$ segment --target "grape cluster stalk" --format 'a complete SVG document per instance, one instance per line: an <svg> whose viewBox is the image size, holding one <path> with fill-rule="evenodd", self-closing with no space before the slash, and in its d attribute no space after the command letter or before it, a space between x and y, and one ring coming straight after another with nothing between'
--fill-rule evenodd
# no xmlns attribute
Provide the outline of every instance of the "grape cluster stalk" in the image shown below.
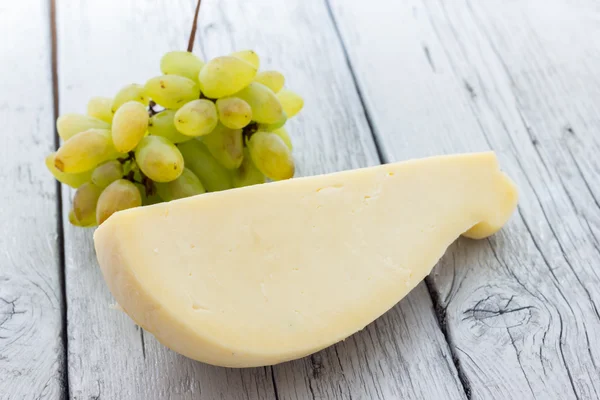
<svg viewBox="0 0 600 400"><path fill-rule="evenodd" d="M246 50L215 58L205 63L190 51L173 51L165 54L159 63L162 75L151 78L144 84L130 84L123 87L113 98L95 97L88 102L86 115L71 113L59 116L56 122L58 133L64 144L45 159L46 166L57 180L76 189L68 219L73 225L87 227L99 225L117 211L218 191L292 178L295 171L291 140L285 125L287 119L296 115L304 105L302 97L284 87L285 79L280 72L273 70L259 71L259 57L253 50Z"/></svg>

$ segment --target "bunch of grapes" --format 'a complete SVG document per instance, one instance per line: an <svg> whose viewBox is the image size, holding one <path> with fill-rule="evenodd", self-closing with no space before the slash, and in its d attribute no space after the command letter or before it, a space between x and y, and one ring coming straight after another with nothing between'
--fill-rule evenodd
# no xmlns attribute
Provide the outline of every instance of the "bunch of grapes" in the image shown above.
<svg viewBox="0 0 600 400"><path fill-rule="evenodd" d="M87 115L66 114L57 118L57 130L64 144L46 158L46 166L57 180L76 189L69 217L71 224L84 227L99 225L115 212L134 207L168 201L209 192L291 178L295 171L290 137L284 126L288 118L297 114L303 106L303 99L297 94L284 88L284 76L275 70L259 71L259 58L255 52L249 50L215 58L205 63L190 52L175 51L164 54L159 65L163 75L148 80L145 85L131 84L124 87L113 98L95 97L88 102Z"/></svg>

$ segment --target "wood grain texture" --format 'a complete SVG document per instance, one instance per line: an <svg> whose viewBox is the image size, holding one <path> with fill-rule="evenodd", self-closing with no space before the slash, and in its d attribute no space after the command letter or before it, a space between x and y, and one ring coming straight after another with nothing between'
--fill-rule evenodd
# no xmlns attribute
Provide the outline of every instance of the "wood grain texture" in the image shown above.
<svg viewBox="0 0 600 400"><path fill-rule="evenodd" d="M44 165L44 157L54 150L54 137L49 10L46 1L26 0L17 4L0 6L0 32L5 39L0 42L2 58L0 65L0 113L3 139L0 148L0 224L2 231L0 238L0 399L64 398L65 390L63 385L64 371L64 349L62 337L62 307L60 248L57 226L57 187L53 178Z"/></svg>
<svg viewBox="0 0 600 400"><path fill-rule="evenodd" d="M320 398L367 398L426 397L465 398L447 345L436 320L429 295L423 285L414 290L403 302L362 332L338 345L311 357L274 367L239 370L217 368L194 362L177 355L157 343L152 336L139 331L125 315L107 308L112 301L96 264L90 232L71 227L65 219L65 244L68 306L69 372L71 393L74 398L102 397L107 398L268 398L291 399ZM263 66L281 69L288 79L288 86L300 92L307 99L305 110L288 125L294 141L299 175L336 171L379 163L370 131L339 41L324 3L319 0L280 2L275 0L255 2L204 0L202 6L195 52L206 58L245 48L254 48L262 57ZM112 95L123 84L142 81L159 73L158 62L164 51L185 48L195 2L140 2L116 0L93 4L60 0L58 4L58 31L60 112L83 111L88 98L94 95ZM67 215L69 204L66 200L63 215ZM63 197L70 198L72 194L66 189Z"/></svg>
<svg viewBox="0 0 600 400"><path fill-rule="evenodd" d="M495 149L503 167L521 189L520 209L505 229L490 239L478 242L462 240L452 247L430 278L438 308L471 398L599 399L600 395L600 291L598 226L600 222L598 145L600 82L596 70L600 63L598 9L593 1L533 0L519 2L415 0L393 3L331 0L333 12L339 25L385 159L389 161L445 153Z"/></svg>

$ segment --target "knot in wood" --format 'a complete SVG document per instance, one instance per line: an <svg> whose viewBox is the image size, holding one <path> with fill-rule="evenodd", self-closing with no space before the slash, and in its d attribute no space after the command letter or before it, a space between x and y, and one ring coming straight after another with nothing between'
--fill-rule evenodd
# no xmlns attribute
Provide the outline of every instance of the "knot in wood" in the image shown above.
<svg viewBox="0 0 600 400"><path fill-rule="evenodd" d="M492 294L478 301L475 306L464 311L464 319L471 319L477 322L492 328L510 328L520 326L528 323L531 318L531 311L534 307L526 304L522 304L519 298L514 295L510 296L502 294Z"/></svg>
<svg viewBox="0 0 600 400"><path fill-rule="evenodd" d="M16 310L15 304L18 299L9 300L3 297L0 297L0 327L1 327L14 317L17 314L22 314L25 312Z"/></svg>
<svg viewBox="0 0 600 400"><path fill-rule="evenodd" d="M323 364L322 359L320 354L313 354L311 357L311 364L312 374L314 379L318 379L321 376L323 368Z"/></svg>

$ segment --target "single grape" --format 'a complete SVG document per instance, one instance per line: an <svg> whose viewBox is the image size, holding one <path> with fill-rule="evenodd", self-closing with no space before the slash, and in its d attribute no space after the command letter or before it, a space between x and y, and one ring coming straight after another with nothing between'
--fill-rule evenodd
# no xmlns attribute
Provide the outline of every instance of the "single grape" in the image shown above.
<svg viewBox="0 0 600 400"><path fill-rule="evenodd" d="M114 181L122 178L124 174L123 165L119 161L115 160L111 160L104 163L96 167L93 171L91 178L92 183L101 188L104 188Z"/></svg>
<svg viewBox="0 0 600 400"><path fill-rule="evenodd" d="M115 149L120 152L128 152L134 149L147 132L149 116L146 106L134 101L129 101L120 106L114 115L112 129L112 137Z"/></svg>
<svg viewBox="0 0 600 400"><path fill-rule="evenodd" d="M258 57L257 53L252 50L243 50L245 51L240 51L232 53L231 56L232 56L245 61L250 64L257 70L258 70L260 63L259 57Z"/></svg>
<svg viewBox="0 0 600 400"><path fill-rule="evenodd" d="M158 104L166 108L177 109L181 107L185 104L191 101L199 98L200 92L198 84L193 80L177 75L161 75L153 78L147 81L145 85L146 93Z"/></svg>
<svg viewBox="0 0 600 400"><path fill-rule="evenodd" d="M110 129L110 124L102 120L89 116L73 113L59 116L56 123L58 135L65 141L66 141L77 134L92 129Z"/></svg>
<svg viewBox="0 0 600 400"><path fill-rule="evenodd" d="M218 121L217 111L215 105L212 101L204 99L200 99L191 101L182 106L175 114L174 123L179 132L185 135L192 137L206 135L214 129Z"/></svg>
<svg viewBox="0 0 600 400"><path fill-rule="evenodd" d="M174 122L174 119L176 111L167 109L156 114L149 119L148 126L148 130L151 135L161 136L174 143L180 143L192 139L192 137L181 134L177 129Z"/></svg>
<svg viewBox="0 0 600 400"><path fill-rule="evenodd" d="M191 170L184 168L183 172L178 178L173 181L165 183L157 183L155 184L157 192L161 199L165 201L169 201L201 194L206 192L200 180Z"/></svg>
<svg viewBox="0 0 600 400"><path fill-rule="evenodd" d="M227 127L233 129L240 129L249 124L252 118L252 110L249 104L240 98L234 97L228 97L224 98L221 98L216 101L216 106L221 123Z"/></svg>
<svg viewBox="0 0 600 400"><path fill-rule="evenodd" d="M293 147L291 139L287 131L284 127L281 127L281 128L273 130L272 132L280 137L284 142L290 151L292 151Z"/></svg>
<svg viewBox="0 0 600 400"><path fill-rule="evenodd" d="M252 110L252 119L259 123L273 124L281 120L283 113L283 109L275 93L265 85L256 82L252 82L246 87L234 95L234 96L242 99L250 105Z"/></svg>
<svg viewBox="0 0 600 400"><path fill-rule="evenodd" d="M119 211L135 207L141 206L142 202L141 195L136 186L130 181L124 179L120 179L113 182L103 190L97 202L96 217L97 223L101 224L113 214Z"/></svg>
<svg viewBox="0 0 600 400"><path fill-rule="evenodd" d="M230 56L224 56L215 58L208 62L202 69L199 74L199 80L202 91L206 97L214 99L231 95L240 90L252 82L258 69L242 59Z"/></svg>
<svg viewBox="0 0 600 400"><path fill-rule="evenodd" d="M283 140L277 135L271 132L262 131L258 131L251 136L248 145L249 151L253 161L256 166L264 175L273 180L281 180L293 177L295 170L293 158L291 152Z"/></svg>
<svg viewBox="0 0 600 400"><path fill-rule="evenodd" d="M280 128L284 126L287 121L287 115L284 111L280 120L274 123L269 124L263 123L258 124L258 129L261 130L269 131L273 131Z"/></svg>
<svg viewBox="0 0 600 400"><path fill-rule="evenodd" d="M243 158L243 148L242 129L230 129L219 123L215 129L210 134L203 137L202 141L216 160L227 169L234 169L239 167Z"/></svg>
<svg viewBox="0 0 600 400"><path fill-rule="evenodd" d="M74 215L79 224L83 226L96 225L96 209L98 200L103 189L96 185L88 182L79 187L75 193L73 200L73 207Z"/></svg>
<svg viewBox="0 0 600 400"><path fill-rule="evenodd" d="M232 179L230 171L223 167L210 153L204 144L197 140L191 140L187 142L179 144L178 146L185 160L185 167L191 170L200 180L205 188L210 192L224 190L232 188Z"/></svg>
<svg viewBox="0 0 600 400"><path fill-rule="evenodd" d="M83 225L80 221L78 221L76 217L73 209L72 208L69 212L68 217L70 223L75 226L82 227L91 227L95 225L95 218L93 222L87 225Z"/></svg>
<svg viewBox="0 0 600 400"><path fill-rule="evenodd" d="M204 62L195 55L186 51L172 51L165 54L160 61L160 68L163 74L168 75L177 75L182 76L194 81L198 81L198 76L200 71L204 65Z"/></svg>
<svg viewBox="0 0 600 400"><path fill-rule="evenodd" d="M304 102L301 96L294 92L287 89L283 89L276 94L284 110L289 118L294 116L303 108Z"/></svg>
<svg viewBox="0 0 600 400"><path fill-rule="evenodd" d="M81 228L81 225L75 216L74 211L72 208L69 212L68 217L70 223L75 226L80 226Z"/></svg>
<svg viewBox="0 0 600 400"><path fill-rule="evenodd" d="M114 147L112 141L110 131L105 129L91 129L77 134L63 144L56 153L54 163L55 167L62 172L71 173L80 173L91 169L103 162L119 154Z"/></svg>
<svg viewBox="0 0 600 400"><path fill-rule="evenodd" d="M271 71L264 71L257 73L257 74L254 80L257 82L262 84L268 87L275 93L279 92L283 88L285 81L284 75L277 71L269 70Z"/></svg>
<svg viewBox="0 0 600 400"><path fill-rule="evenodd" d="M56 153L55 152L48 155L45 159L45 164L47 168L58 181L71 187L75 188L79 187L90 180L92 175L92 170L90 170L78 173L66 173L59 170L55 167L55 157Z"/></svg>
<svg viewBox="0 0 600 400"><path fill-rule="evenodd" d="M173 143L162 137L158 136L146 136L140 142L135 151L135 156L137 164L141 170L147 177L156 182L168 182L178 178L181 174L184 167L184 161L181 153Z"/></svg>
<svg viewBox="0 0 600 400"><path fill-rule="evenodd" d="M102 120L110 124L112 121L113 114L111 108L112 103L112 99L105 97L94 97L89 100L87 107L87 114L92 117Z"/></svg>
<svg viewBox="0 0 600 400"><path fill-rule="evenodd" d="M149 103L149 98L145 88L139 84L129 84L120 89L114 98L111 105L111 110L113 114L117 111L120 106L130 101L135 101L142 104L146 107Z"/></svg>
<svg viewBox="0 0 600 400"><path fill-rule="evenodd" d="M239 168L234 171L233 178L233 183L236 188L257 184L265 183L265 176L258 169L254 164L250 155L247 146L244 150L243 160Z"/></svg>

